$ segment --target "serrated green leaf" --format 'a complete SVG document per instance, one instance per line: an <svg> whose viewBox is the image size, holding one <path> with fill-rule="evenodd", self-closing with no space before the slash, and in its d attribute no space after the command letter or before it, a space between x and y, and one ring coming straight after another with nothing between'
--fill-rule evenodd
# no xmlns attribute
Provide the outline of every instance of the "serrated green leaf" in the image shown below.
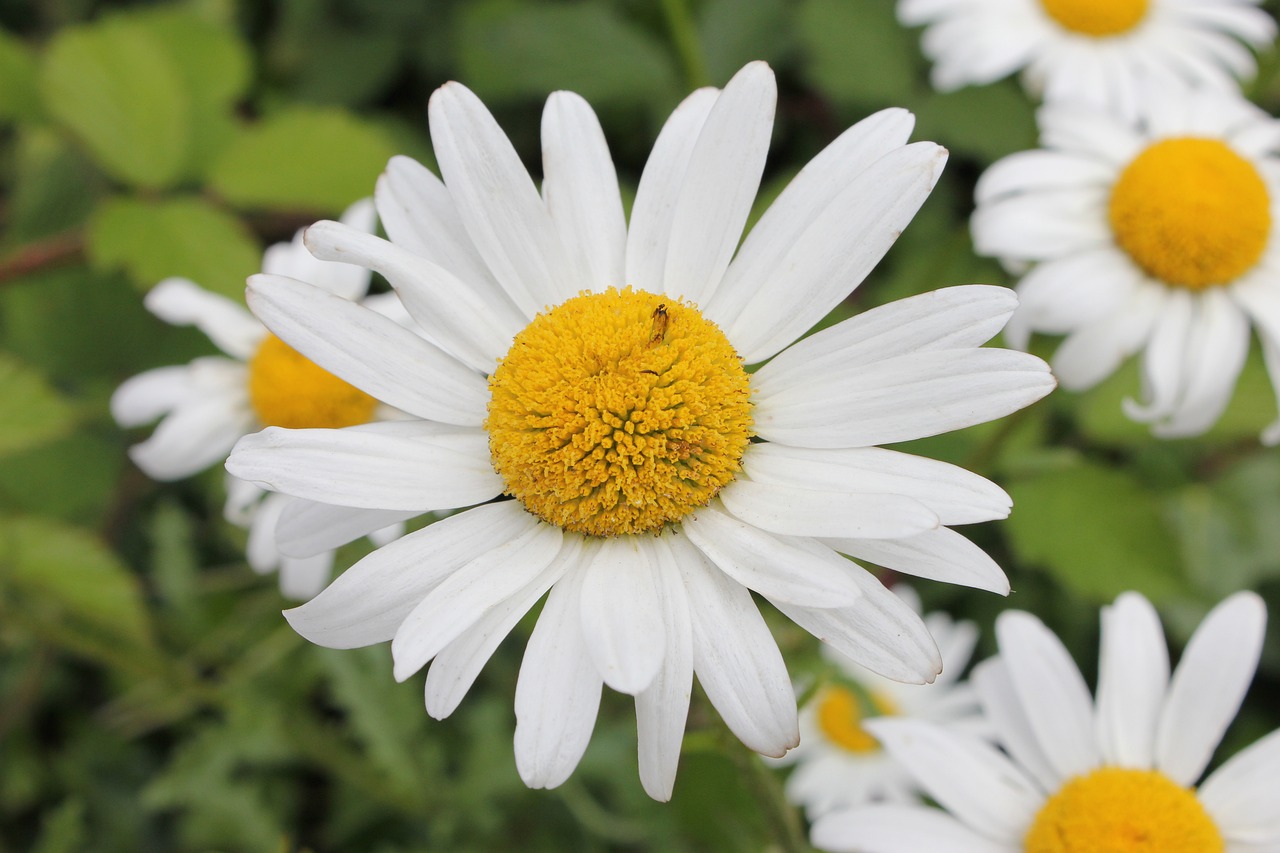
<svg viewBox="0 0 1280 853"><path fill-rule="evenodd" d="M813 85L838 101L857 104L900 105L910 100L915 83L914 47L911 35L896 22L893 0L804 0L797 15L799 41L807 57L803 73Z"/></svg>
<svg viewBox="0 0 1280 853"><path fill-rule="evenodd" d="M35 371L9 355L0 352L0 456L36 447L53 441L68 433L76 423L75 410Z"/></svg>
<svg viewBox="0 0 1280 853"><path fill-rule="evenodd" d="M17 37L0 28L0 82L0 120L10 119L24 121L39 119L42 111L37 81L37 65L33 52Z"/></svg>
<svg viewBox="0 0 1280 853"><path fill-rule="evenodd" d="M181 175L191 152L190 118L192 102L182 83L182 71L174 64L159 37L148 29L123 19L113 19L96 25L67 29L58 34L50 44L41 67L41 88L48 111L79 137L106 171L124 182L151 188L171 186Z"/></svg>
<svg viewBox="0 0 1280 853"><path fill-rule="evenodd" d="M159 201L149 201L132 198L114 198L103 203L89 223L88 248L91 263L101 271L123 269L138 287L145 290L168 276L184 276L210 290L242 300L245 279L260 269L260 249L243 224L233 216L198 198L176 198Z"/></svg>
<svg viewBox="0 0 1280 853"><path fill-rule="evenodd" d="M382 130L340 109L294 108L275 115L253 127L243 130L225 151L211 172L211 186L230 202L241 207L301 210L337 214L355 200L372 194L376 178L396 151Z"/></svg>
<svg viewBox="0 0 1280 853"><path fill-rule="evenodd" d="M1044 472L1036 477L1010 483L1007 487L1015 506L1005 525L1020 563L1045 569L1064 587L1094 603L1108 602L1124 590L1138 590L1157 602L1187 594L1189 589L1172 533L1162 519L1163 506L1158 496L1147 490L1128 473L1083 462L1075 467Z"/></svg>
<svg viewBox="0 0 1280 853"><path fill-rule="evenodd" d="M23 595L27 607L48 612L50 618L69 621L87 627L104 636L139 644L149 644L151 634L148 615L143 604L141 589L137 579L97 537L82 529L42 517L0 517L0 584Z"/></svg>

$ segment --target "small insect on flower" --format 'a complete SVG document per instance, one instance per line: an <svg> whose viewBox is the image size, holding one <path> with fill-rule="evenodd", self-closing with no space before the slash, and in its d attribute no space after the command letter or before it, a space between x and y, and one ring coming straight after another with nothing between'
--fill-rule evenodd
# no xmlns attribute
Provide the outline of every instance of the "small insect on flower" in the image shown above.
<svg viewBox="0 0 1280 853"><path fill-rule="evenodd" d="M664 342L666 337L669 321L669 316L666 303L660 303L654 310L652 314L652 321L651 332L648 347L652 348Z"/></svg>

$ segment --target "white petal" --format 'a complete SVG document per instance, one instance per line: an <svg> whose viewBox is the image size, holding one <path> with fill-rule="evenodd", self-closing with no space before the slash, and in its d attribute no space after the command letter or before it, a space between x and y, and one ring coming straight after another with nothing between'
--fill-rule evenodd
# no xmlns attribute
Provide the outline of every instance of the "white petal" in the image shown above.
<svg viewBox="0 0 1280 853"><path fill-rule="evenodd" d="M1010 590L1008 578L992 558L962 535L945 527L910 537L892 540L823 539L827 544L840 552L894 571L943 582L962 585L1006 595Z"/></svg>
<svg viewBox="0 0 1280 853"><path fill-rule="evenodd" d="M1093 724L1093 707L1089 690L1069 653L1058 638L1036 617L1022 611L1006 611L996 619L996 630L1001 657L1008 668L1014 687L1040 745L1055 770L1064 777L1082 774L1098 766L1099 760Z"/></svg>
<svg viewBox="0 0 1280 853"><path fill-rule="evenodd" d="M692 628L694 670L706 694L730 730L749 748L777 758L798 743L799 736L794 693L781 654L747 589L708 563L696 549L682 537L669 537L688 594Z"/></svg>
<svg viewBox="0 0 1280 853"><path fill-rule="evenodd" d="M185 365L176 365L152 369L129 378L116 389L110 400L110 411L117 424L123 428L132 428L148 424L198 396L199 392L191 380L189 367Z"/></svg>
<svg viewBox="0 0 1280 853"><path fill-rule="evenodd" d="M341 430L288 430L271 427L240 440L227 463L228 472L268 489L324 503L375 509L424 511L464 507L485 502L503 492L503 482L490 465L487 436L483 431L461 429L448 433L407 437L379 429L380 423Z"/></svg>
<svg viewBox="0 0 1280 853"><path fill-rule="evenodd" d="M897 442L939 434L1003 417L1047 395L1056 384L1042 360L1028 354L998 349L975 349L919 352L860 367L848 366L815 376L794 387L756 396L755 427L758 435L768 440L803 447L856 447Z"/></svg>
<svg viewBox="0 0 1280 853"><path fill-rule="evenodd" d="M633 535L608 538L593 544L580 590L583 635L602 678L614 690L633 695L649 686L657 674L665 652L661 604L658 595L653 539Z"/></svg>
<svg viewBox="0 0 1280 853"><path fill-rule="evenodd" d="M782 535L878 538L901 538L938 527L938 515L914 498L890 493L820 491L816 489L756 482L744 476L739 476L718 495L725 507L737 517L759 528Z"/></svg>
<svg viewBox="0 0 1280 853"><path fill-rule="evenodd" d="M1047 150L1031 150L1014 153L998 161L983 173L974 188L975 202L980 205L992 201L1001 196L1091 185L1110 185L1116 177L1115 169L1108 164L1072 153Z"/></svg>
<svg viewBox="0 0 1280 853"><path fill-rule="evenodd" d="M518 676L515 698L515 760L520 777L530 788L553 788L566 780L578 763L588 744L598 711L602 682L590 655L581 627L579 594L582 572L578 570L569 573L553 587L528 643Z"/></svg>
<svg viewBox="0 0 1280 853"><path fill-rule="evenodd" d="M1101 614L1101 648L1099 662L1096 727L1099 746L1104 761L1125 767L1150 769L1154 763L1156 725L1168 684L1170 665L1164 636L1157 613L1143 596L1133 592L1122 594L1113 605L1103 608Z"/></svg>
<svg viewBox="0 0 1280 853"><path fill-rule="evenodd" d="M171 325L193 325L206 335L220 349L227 354L243 361L252 357L265 332L260 323L243 307L230 299L208 291L184 278L170 278L157 283L144 298L144 304L149 311Z"/></svg>
<svg viewBox="0 0 1280 853"><path fill-rule="evenodd" d="M304 281L340 298L356 301L366 294L371 276L369 268L354 264L329 262L316 258L306 248L303 237L303 230L299 230L291 242L273 244L264 254L261 273L281 276ZM342 223L353 229L366 233L373 233L376 225L375 207L370 199L364 199L354 204L345 211L341 219Z"/></svg>
<svg viewBox="0 0 1280 853"><path fill-rule="evenodd" d="M464 86L453 81L434 91L429 101L428 114L432 141L441 172L470 238L495 277L528 319L574 294L568 277L569 269L556 229L533 183L506 135L478 98Z"/></svg>
<svg viewBox="0 0 1280 853"><path fill-rule="evenodd" d="M1008 288L979 285L946 288L895 301L862 313L802 340L776 357L752 375L752 386L757 396L770 396L816 375L842 367L861 367L908 353L976 347L995 337L1019 304L1016 297Z"/></svg>
<svg viewBox="0 0 1280 853"><path fill-rule="evenodd" d="M545 577L545 571L556 559L561 547L562 536L559 528L545 524L534 524L527 527L521 534L486 551L455 571L429 592L404 620L396 631L392 644L396 681L404 681L492 609L505 606L508 598L520 598L521 591L528 585Z"/></svg>
<svg viewBox="0 0 1280 853"><path fill-rule="evenodd" d="M977 208L970 221L975 253L1004 260L1037 261L1061 257L1110 245L1113 239L1106 215L1107 192L1104 188L1088 187L1016 196L1006 196Z"/></svg>
<svg viewBox="0 0 1280 853"><path fill-rule="evenodd" d="M254 310L282 340L321 367L384 402L420 418L466 426L478 426L483 422L489 395L484 378L422 338L373 311L293 279L257 275L251 278L247 297Z"/></svg>
<svg viewBox="0 0 1280 853"><path fill-rule="evenodd" d="M999 741L1015 763L1039 783L1041 789L1048 792L1057 791L1064 779L1052 766L1033 729L1026 710L1018 696L1012 677L1003 660L998 656L987 659L975 666L970 677L970 682L979 695L984 715L997 735Z"/></svg>
<svg viewBox="0 0 1280 853"><path fill-rule="evenodd" d="M150 438L131 447L128 452L132 461L150 477L157 480L176 480L192 475L224 460L238 439L256 426L255 419L246 399L240 396L213 396L188 403L170 413L156 428Z"/></svg>
<svg viewBox="0 0 1280 853"><path fill-rule="evenodd" d="M415 510L393 511L337 506L293 498L282 514L276 532L278 546L282 553L296 557L303 557L333 549L420 514Z"/></svg>
<svg viewBox="0 0 1280 853"><path fill-rule="evenodd" d="M1021 279L1017 288L1019 308L1005 329L1005 340L1018 349L1026 349L1032 330L1055 334L1064 334L1105 318L1122 309L1142 279L1141 270L1118 256L1116 248L1109 247L1066 256L1039 263Z"/></svg>
<svg viewBox="0 0 1280 853"><path fill-rule="evenodd" d="M713 504L686 517L681 526L688 539L722 571L737 582L770 598L817 607L847 605L857 600L860 592L850 576L858 570L829 549L801 538L773 535L722 512Z"/></svg>
<svg viewBox="0 0 1280 853"><path fill-rule="evenodd" d="M1224 292L1214 291L1202 295L1197 320L1191 330L1183 357L1187 366L1185 387L1175 410L1152 430L1159 437L1181 437L1199 435L1211 427L1227 407L1248 354L1250 335L1248 319Z"/></svg>
<svg viewBox="0 0 1280 853"><path fill-rule="evenodd" d="M1165 288L1145 282L1135 290L1128 301L1115 309L1111 315L1082 327L1068 337L1059 347L1052 360L1052 367L1065 389L1077 391L1088 389L1107 377L1127 358L1139 349L1148 336L1165 297Z"/></svg>
<svg viewBox="0 0 1280 853"><path fill-rule="evenodd" d="M718 286L739 241L759 185L769 145L776 101L776 85L772 70L762 61L748 63L729 81L709 112L691 152L678 199L674 206L664 273L664 293L705 306Z"/></svg>
<svg viewBox="0 0 1280 853"><path fill-rule="evenodd" d="M292 499L286 495L267 493L256 506L249 527L249 532L246 543L246 560L252 569L260 575L276 570L280 562L281 555L276 543L276 527L282 512Z"/></svg>
<svg viewBox="0 0 1280 853"><path fill-rule="evenodd" d="M980 834L939 809L914 806L871 805L843 810L824 815L814 822L809 840L817 847L837 853L957 853L1009 853L1009 845L994 841Z"/></svg>
<svg viewBox="0 0 1280 853"><path fill-rule="evenodd" d="M335 554L331 551L321 553L303 558L294 558L282 555L279 570L279 585L282 596L293 601L307 601L322 591L332 575Z"/></svg>
<svg viewBox="0 0 1280 853"><path fill-rule="evenodd" d="M626 223L615 168L597 117L585 100L575 93L555 92L548 99L542 118L543 194L547 209L576 274L574 281L566 283L576 290L601 291L610 286L621 287L625 282Z"/></svg>
<svg viewBox="0 0 1280 853"><path fill-rule="evenodd" d="M947 155L946 150L932 143L922 142L905 146L890 152L846 184L801 234L777 234L773 239L787 239L783 255L773 264L752 271L749 281L734 284L736 289L755 288L751 297L726 331L746 362L755 363L774 355L803 334L863 281L912 219L941 174Z"/></svg>
<svg viewBox="0 0 1280 853"><path fill-rule="evenodd" d="M1172 677L1167 698L1159 722L1156 741L1156 768L1179 784L1191 785L1198 779L1240 706L1257 666L1265 633L1266 609L1261 599L1252 592L1241 592L1228 597L1208 614L1192 636Z"/></svg>
<svg viewBox="0 0 1280 853"><path fill-rule="evenodd" d="M1234 841L1270 842L1273 846L1280 837L1280 729L1239 752L1211 774L1199 788L1197 796L1223 833L1231 850L1235 851Z"/></svg>
<svg viewBox="0 0 1280 853"><path fill-rule="evenodd" d="M296 632L316 644L331 648L354 648L391 640L402 621L440 581L492 548L517 537L537 523L516 501L505 501L478 507L431 524L373 552L339 576L330 586L306 604L284 613Z"/></svg>

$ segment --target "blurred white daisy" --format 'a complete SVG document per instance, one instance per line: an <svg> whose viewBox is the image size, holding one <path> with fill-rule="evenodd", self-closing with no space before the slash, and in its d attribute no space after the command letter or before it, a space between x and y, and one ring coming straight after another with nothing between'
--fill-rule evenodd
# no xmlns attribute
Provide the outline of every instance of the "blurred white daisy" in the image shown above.
<svg viewBox="0 0 1280 853"><path fill-rule="evenodd" d="M946 152L931 143L906 144L913 120L901 109L879 113L846 132L802 171L737 249L768 150L777 90L768 65L752 62L722 90L700 89L679 106L661 132L641 178L628 229L613 165L598 121L585 100L555 92L544 110L542 194L482 102L454 82L433 93L428 113L442 181L409 159L393 159L375 197L390 243L332 222L313 225L305 239L316 256L365 264L388 278L430 342L313 287L269 275L250 280L249 305L276 334L320 365L419 420L339 430L268 430L241 440L228 462L230 472L274 490L325 502L406 511L474 507L381 548L288 618L299 632L323 646L352 647L390 640L398 680L427 665L426 706L436 718L452 713L503 636L550 589L523 658L516 691L515 763L530 787L554 787L570 775L590 739L603 684L636 697L642 784L657 799L670 797L694 673L731 730L750 748L778 757L797 742L796 706L786 668L749 591L755 590L806 629L889 678L930 682L939 669L938 651L918 615L840 552L910 573L1004 592L1008 581L984 553L944 526L1004 517L1010 504L1002 489L960 468L871 446L947 431L1002 416L1040 398L1054 386L1045 364L1023 353L979 347L1002 327L1015 306L1012 291L988 287L952 288L879 308L785 348L857 286L913 216L939 175ZM770 360L751 377L742 365Z"/></svg>
<svg viewBox="0 0 1280 853"><path fill-rule="evenodd" d="M898 17L906 26L927 25L922 38L922 51L934 63L930 79L937 90L948 91L970 84L987 84L1021 69L1024 88L1048 102L1075 101L1132 116L1141 103L1141 81L1145 76L1207 86L1223 92L1238 92L1238 80L1252 78L1257 70L1253 50L1269 46L1277 33L1274 19L1258 7L1260 0L898 0Z"/></svg>
<svg viewBox="0 0 1280 853"><path fill-rule="evenodd" d="M848 808L872 802L919 802L919 787L909 773L883 749L862 723L877 717L902 717L958 726L978 734L987 730L975 691L959 677L970 659L977 637L977 628L967 620L956 621L943 612L933 612L924 617L925 624L937 644L944 667L933 684L908 684L884 678L853 661L828 645L820 649L838 675L823 684L799 712L800 743L779 762L796 765L786 782L785 793L792 802L804 806L810 820L838 808ZM919 613L919 600L912 589L898 583L893 590Z"/></svg>
<svg viewBox="0 0 1280 853"><path fill-rule="evenodd" d="M1125 593L1103 611L1097 702L1061 642L1032 614L1010 610L997 619L998 656L977 666L971 680L1006 752L965 733L914 720L879 720L868 723L889 752L909 769L926 792L946 811L920 806L878 806L829 814L814 825L811 840L821 849L867 853L916 853L925 849L973 853L1138 853L1258 853L1280 849L1280 730L1238 753L1194 788L1237 711L1257 666L1264 636L1266 609L1259 596L1245 591L1232 596L1211 611L1190 640L1172 679L1164 637L1156 610L1138 593Z"/></svg>
<svg viewBox="0 0 1280 853"><path fill-rule="evenodd" d="M1044 149L1014 154L994 164L979 180L972 229L977 252L998 257L1014 270L1032 267L1019 284L1020 306L1005 333L1011 344L1024 348L1032 330L1067 335L1052 361L1065 389L1087 389L1112 373L1125 358L1143 349L1143 404L1126 400L1126 412L1164 437L1197 435L1214 424L1229 401L1249 347L1251 323L1257 329L1273 383L1280 383L1280 164L1280 123L1239 97L1198 90L1152 86L1138 119L1131 122L1077 107L1045 106L1039 116ZM1280 440L1279 421L1263 432L1268 444Z"/></svg>
<svg viewBox="0 0 1280 853"><path fill-rule="evenodd" d="M199 358L189 364L157 368L124 381L111 398L111 412L122 427L141 426L161 418L151 437L129 449L130 458L154 480L177 480L223 462L237 439L266 425L336 427L365 423L380 416L380 404L368 395L315 366L271 334L242 306L183 278L169 278L154 286L144 299L149 311L172 325L196 325L225 355ZM299 513L346 516L346 525L365 525L346 541L371 532L376 544L385 544L400 533L403 515L370 513L340 508L306 508L303 501L267 493L251 484L228 478L225 517L248 530L247 560L261 574L279 569L282 594L295 599L311 598L330 579L334 555L331 548L284 554L276 544L276 525L283 518ZM317 260L305 249L300 231L292 242L270 245L263 257L263 271L305 280L343 299L358 300L366 295L370 277L366 268ZM349 208L342 221L365 233L373 231L376 218L373 203L367 199ZM365 302L391 316L403 311L394 295L368 297Z"/></svg>

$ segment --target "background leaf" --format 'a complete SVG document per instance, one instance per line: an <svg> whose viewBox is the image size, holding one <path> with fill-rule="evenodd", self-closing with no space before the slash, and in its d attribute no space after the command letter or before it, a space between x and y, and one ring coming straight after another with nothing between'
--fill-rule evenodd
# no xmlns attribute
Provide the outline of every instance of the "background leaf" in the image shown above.
<svg viewBox="0 0 1280 853"><path fill-rule="evenodd" d="M71 430L75 423L75 409L54 391L40 375L11 356L0 352L0 456L35 447L57 439Z"/></svg>

